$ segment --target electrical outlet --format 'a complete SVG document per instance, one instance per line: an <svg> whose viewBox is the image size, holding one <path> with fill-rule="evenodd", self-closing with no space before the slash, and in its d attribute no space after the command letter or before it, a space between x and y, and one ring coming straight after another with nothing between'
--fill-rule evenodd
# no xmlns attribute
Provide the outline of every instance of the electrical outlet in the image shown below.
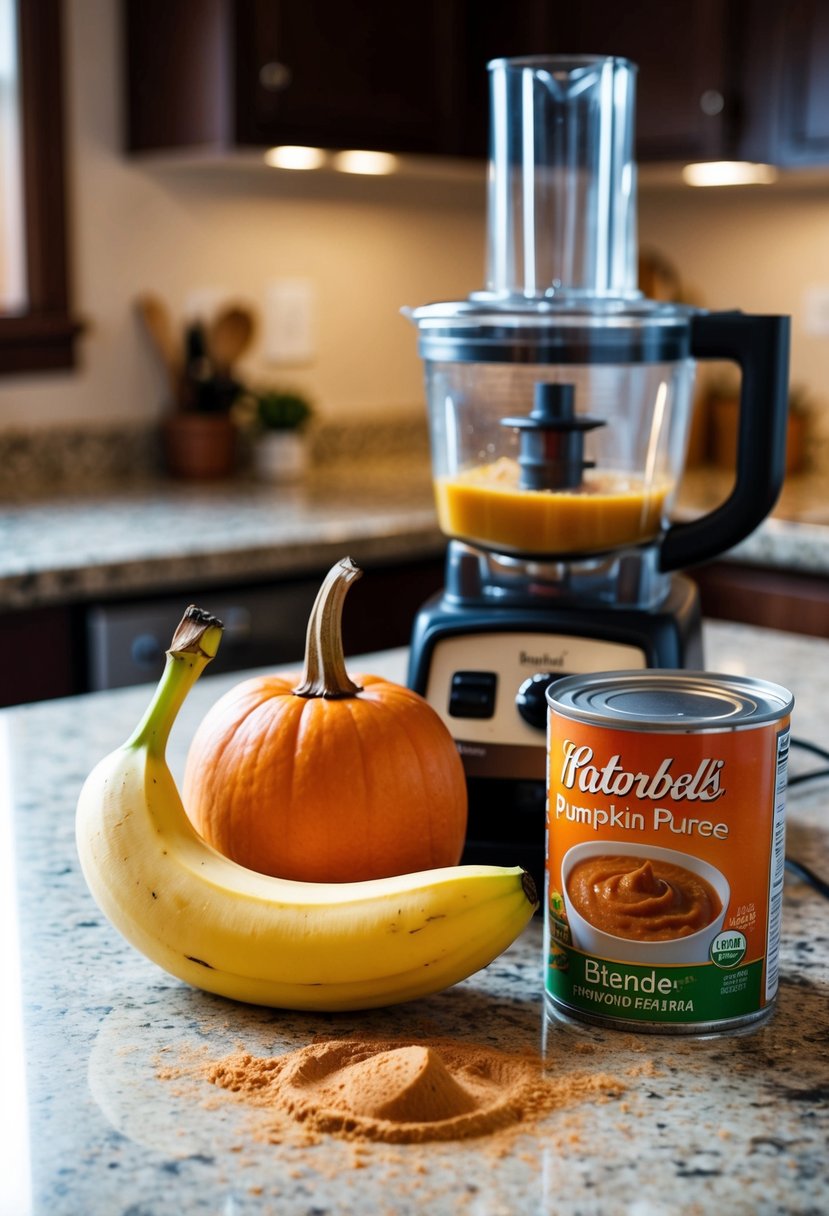
<svg viewBox="0 0 829 1216"><path fill-rule="evenodd" d="M808 334L815 336L829 336L829 285L822 284L807 287L803 294L803 327Z"/></svg>
<svg viewBox="0 0 829 1216"><path fill-rule="evenodd" d="M315 290L311 278L277 278L267 283L265 293L263 352L267 362L277 364L310 362L316 354L314 332Z"/></svg>

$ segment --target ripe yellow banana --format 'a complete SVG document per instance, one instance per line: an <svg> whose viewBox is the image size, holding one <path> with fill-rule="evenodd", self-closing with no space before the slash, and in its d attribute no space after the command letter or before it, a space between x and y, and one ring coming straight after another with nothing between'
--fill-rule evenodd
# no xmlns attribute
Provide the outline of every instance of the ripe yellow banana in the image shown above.
<svg viewBox="0 0 829 1216"><path fill-rule="evenodd" d="M103 912L128 941L167 972L196 987L244 1002L304 1010L362 1009L402 1002L447 988L485 966L510 945L530 919L538 901L531 878L519 868L463 865L378 880L341 884L298 883L254 873L218 853L197 835L185 812L164 754L169 732L188 691L218 649L222 625L198 609L189 608L175 635L161 679L144 717L125 744L99 763L84 783L77 810L76 841L85 880Z"/></svg>

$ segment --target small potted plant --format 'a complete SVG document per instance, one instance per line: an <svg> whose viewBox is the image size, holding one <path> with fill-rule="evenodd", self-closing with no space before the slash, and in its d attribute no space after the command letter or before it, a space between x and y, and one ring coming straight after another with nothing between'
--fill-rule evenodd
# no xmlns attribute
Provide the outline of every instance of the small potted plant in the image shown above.
<svg viewBox="0 0 829 1216"><path fill-rule="evenodd" d="M254 423L256 428L253 450L253 461L256 474L264 480L280 482L297 480L307 472L309 457L307 428L314 412L308 400L296 390L264 389L253 393L255 405Z"/></svg>

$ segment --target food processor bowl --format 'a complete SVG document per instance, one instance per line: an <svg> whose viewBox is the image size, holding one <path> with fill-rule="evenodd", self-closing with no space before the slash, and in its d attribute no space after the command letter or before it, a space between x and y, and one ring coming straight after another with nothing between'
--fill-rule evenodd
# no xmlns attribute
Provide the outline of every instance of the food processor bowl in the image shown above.
<svg viewBox="0 0 829 1216"><path fill-rule="evenodd" d="M610 362L563 362L578 351L560 340L563 326L555 322L555 363L545 362L545 327L523 325L510 336L530 361L506 358L505 338L494 339L493 330L504 331L503 319L490 316L477 318L474 336L467 328L460 342L475 361L462 360L457 340L448 335L452 322L439 326L421 315L421 349L424 356L435 496L440 527L445 534L505 555L547 560L592 555L655 541L665 528L685 458L695 362L688 356L687 322L682 318L673 339L664 325L657 344L678 357L644 361ZM533 426L534 401L548 385L565 389L572 402L571 418ZM604 322L600 330L592 317L569 318L565 333L579 344L608 331ZM633 325L628 314L624 336L629 345L643 337L643 327ZM534 460L549 476L527 476ZM555 455L568 445L572 458L563 464ZM455 359L445 357L454 342Z"/></svg>

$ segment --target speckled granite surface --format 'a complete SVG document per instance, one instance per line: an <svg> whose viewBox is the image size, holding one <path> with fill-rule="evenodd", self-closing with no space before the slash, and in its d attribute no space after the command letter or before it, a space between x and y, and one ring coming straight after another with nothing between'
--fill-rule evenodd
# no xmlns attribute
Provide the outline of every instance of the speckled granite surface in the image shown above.
<svg viewBox="0 0 829 1216"><path fill-rule="evenodd" d="M300 484L277 487L242 481L201 485L166 482L50 499L0 508L0 608L17 608L131 594L160 592L173 587L213 585L323 569L342 556L343 546L353 548L356 562L387 558L411 559L444 552L445 542L437 527L428 469L388 460L359 477L349 470L316 474Z"/></svg>
<svg viewBox="0 0 829 1216"><path fill-rule="evenodd" d="M179 587L194 589L324 570L349 545L358 561L414 559L444 553L445 540L438 531L432 493L425 419L418 414L383 423L321 428L315 439L313 472L301 485L258 485L249 475L218 483L185 483L160 477L153 463L154 441L147 431L58 435L33 445L31 437L0 434L0 610L155 594ZM737 561L814 573L829 573L829 479L814 471L787 481L775 514L730 554ZM729 474L706 468L687 473L679 502L681 519L712 509L728 492Z"/></svg>
<svg viewBox="0 0 829 1216"><path fill-rule="evenodd" d="M250 471L250 438L241 438L238 475L220 482L177 481L163 474L159 437L152 428L68 429L51 432L0 432L0 610L162 593L173 588L200 588L323 570L349 546L358 561L415 559L443 553L446 544L437 527L430 478L427 428L422 409L378 418L319 423L310 430L311 468L304 481L277 485L259 483Z"/></svg>
<svg viewBox="0 0 829 1216"><path fill-rule="evenodd" d="M807 573L829 574L829 475L817 469L810 472L787 477L772 516L763 522L755 531L728 554L728 559L752 565L776 567ZM678 518L686 518L711 510L728 495L733 479L730 474L715 468L702 468L689 471L684 478L679 500Z"/></svg>
<svg viewBox="0 0 829 1216"><path fill-rule="evenodd" d="M246 1008L184 988L135 953L108 927L85 890L74 851L73 816L78 789L93 762L124 739L147 700L141 687L0 712L0 770L8 774L0 827L14 826L16 896L22 951L22 991L15 983L13 919L6 918L3 1000L7 1046L21 1007L25 1040L25 1093L6 1065L0 1099L8 1160L0 1171L0 1211L17 1216L242 1216L253 1212L295 1216L348 1216L359 1213L491 1216L661 1216L669 1213L818 1214L829 1205L829 903L801 881L786 878L779 1005L772 1020L749 1036L693 1042L545 1025L541 997L541 942L537 923L490 968L448 992L401 1008L365 1014L307 1016ZM361 1150L358 1169L352 1147L333 1138L306 1150L253 1142L239 1107L210 1105L157 1075L160 1064L173 1063L195 1047L217 1056L240 1045L258 1054L279 1054L321 1035L367 1032L395 1035L435 1034L510 1047L538 1047L552 1073L588 1066L623 1079L622 1097L559 1111L502 1157L483 1141ZM826 744L827 642L714 623L705 629L708 667L765 676L790 686L797 697L794 734ZM789 853L829 877L829 780L793 787L789 797ZM204 677L172 733L171 761L178 772L195 722L235 677ZM380 665L391 678L403 678L405 655L394 651ZM792 772L816 763L794 753ZM28 1144L19 1136L28 1104Z"/></svg>

